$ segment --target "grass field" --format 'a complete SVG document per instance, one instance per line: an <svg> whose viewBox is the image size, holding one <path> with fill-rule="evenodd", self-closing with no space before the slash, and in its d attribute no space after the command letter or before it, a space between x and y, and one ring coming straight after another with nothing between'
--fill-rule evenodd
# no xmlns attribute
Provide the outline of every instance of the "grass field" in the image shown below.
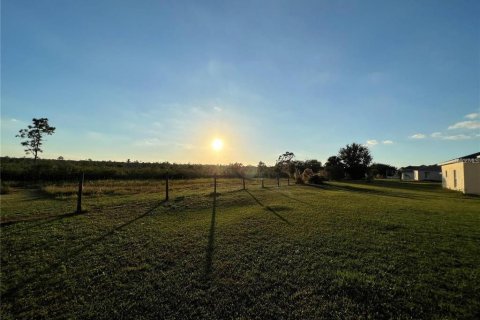
<svg viewBox="0 0 480 320"><path fill-rule="evenodd" d="M164 186L159 181L119 183L111 181L85 185L85 214L72 214L75 207L74 185L46 186L40 190L11 188L10 193L1 196L1 319L31 318L220 319L384 319L472 319L480 317L480 198L442 190L438 184L377 181L370 183L329 183L319 187L305 186L286 186L286 180L279 189L269 180L263 190L257 181L248 181L246 190L241 190L241 180L219 181L218 197L212 197L212 180L172 181L171 201L162 203Z"/></svg>

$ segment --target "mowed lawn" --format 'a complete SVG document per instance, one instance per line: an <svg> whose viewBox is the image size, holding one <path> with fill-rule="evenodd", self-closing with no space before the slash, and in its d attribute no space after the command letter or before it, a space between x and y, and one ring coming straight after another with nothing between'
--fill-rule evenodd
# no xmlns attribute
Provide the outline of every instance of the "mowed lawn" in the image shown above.
<svg viewBox="0 0 480 320"><path fill-rule="evenodd" d="M69 193L46 187L43 191L12 188L10 194L2 195L1 260L1 318L164 319L381 319L472 319L480 317L480 198L442 190L438 184L379 181L371 183L329 183L320 187L283 185L278 189L271 180L265 189L248 181L246 190L241 190L241 181L222 189L222 182L215 204L210 180L197 184L198 188L187 188L196 181L182 182L185 189L172 187L171 201L162 203L161 185L152 192L151 187L121 192L93 193L84 197L86 213L73 216L76 198ZM182 184L173 180L173 186Z"/></svg>

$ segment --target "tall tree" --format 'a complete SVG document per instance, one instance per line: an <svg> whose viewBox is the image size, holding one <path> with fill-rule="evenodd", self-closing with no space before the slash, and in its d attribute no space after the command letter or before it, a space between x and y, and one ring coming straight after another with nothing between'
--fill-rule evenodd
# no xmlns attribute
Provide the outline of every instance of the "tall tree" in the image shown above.
<svg viewBox="0 0 480 320"><path fill-rule="evenodd" d="M26 148L24 150L26 154L32 154L34 157L35 163L38 158L38 154L44 151L40 148L43 144L45 134L46 135L52 135L56 128L50 126L48 122L48 118L39 118L41 119L32 118L33 125L28 125L27 129L21 129L16 137L27 139L20 144Z"/></svg>
<svg viewBox="0 0 480 320"><path fill-rule="evenodd" d="M228 168L229 174L230 175L232 176L243 177L245 176L245 166L241 163L232 163L234 164L229 164Z"/></svg>
<svg viewBox="0 0 480 320"><path fill-rule="evenodd" d="M319 161L315 159L310 159L312 160L306 160L305 163L306 168L310 168L315 173L319 172L322 168L322 163Z"/></svg>
<svg viewBox="0 0 480 320"><path fill-rule="evenodd" d="M307 168L306 163L305 161L298 160L294 160L290 163L289 170L290 174L295 174L295 172L300 173L301 173Z"/></svg>
<svg viewBox="0 0 480 320"><path fill-rule="evenodd" d="M373 163L370 167L369 169L373 177L375 177L380 176L384 178L388 176L392 176L396 174L397 170L397 168L393 166L387 164L377 163Z"/></svg>
<svg viewBox="0 0 480 320"><path fill-rule="evenodd" d="M266 173L268 168L264 162L260 161L257 166L257 176L263 178L265 178L264 177Z"/></svg>
<svg viewBox="0 0 480 320"><path fill-rule="evenodd" d="M288 152L288 151L283 154L280 155L277 160L275 166L275 170L278 174L282 173L286 173L287 175L291 176L294 174L295 170L295 166L293 160L295 156L293 152Z"/></svg>
<svg viewBox="0 0 480 320"><path fill-rule="evenodd" d="M372 160L369 149L365 146L355 143L353 143L343 148L340 149L338 156L342 161L345 167L345 172L349 175L351 179L361 179L365 178L369 166Z"/></svg>
<svg viewBox="0 0 480 320"><path fill-rule="evenodd" d="M333 180L339 180L344 178L345 174L344 165L339 157L335 156L330 156L325 164L325 171L326 171L329 178Z"/></svg>

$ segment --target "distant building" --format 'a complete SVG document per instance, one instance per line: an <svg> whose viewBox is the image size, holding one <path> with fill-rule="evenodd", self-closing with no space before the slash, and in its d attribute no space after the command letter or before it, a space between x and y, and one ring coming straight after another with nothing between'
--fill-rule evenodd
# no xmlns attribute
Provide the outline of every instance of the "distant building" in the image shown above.
<svg viewBox="0 0 480 320"><path fill-rule="evenodd" d="M413 169L402 168L401 175L401 180L408 181L412 181L414 180L414 176Z"/></svg>
<svg viewBox="0 0 480 320"><path fill-rule="evenodd" d="M444 188L461 191L465 194L473 194L480 195L480 152L478 152L473 154L450 160L439 164L441 166L442 174L442 184Z"/></svg>
<svg viewBox="0 0 480 320"><path fill-rule="evenodd" d="M427 166L421 165L423 166L409 166L401 169L402 174L401 179L405 181L442 181L441 172L441 168L437 165L433 165Z"/></svg>

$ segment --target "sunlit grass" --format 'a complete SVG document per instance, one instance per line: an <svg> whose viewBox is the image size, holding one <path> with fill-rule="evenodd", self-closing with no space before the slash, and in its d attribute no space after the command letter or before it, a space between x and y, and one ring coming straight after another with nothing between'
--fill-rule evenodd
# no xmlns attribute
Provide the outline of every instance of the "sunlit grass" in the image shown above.
<svg viewBox="0 0 480 320"><path fill-rule="evenodd" d="M165 180L85 180L83 187L83 194L87 196L116 195L126 195L150 193L155 193L159 194L165 191ZM213 178L209 179L170 180L169 181L169 189L173 195L207 194L213 191ZM76 196L78 192L78 183L69 182L71 183L64 183L45 185L40 189L47 195L60 198ZM217 192L243 189L243 179L217 178ZM261 179L246 179L246 187L261 187ZM276 186L278 182L274 179L264 179L264 186ZM287 180L282 178L281 185L287 184Z"/></svg>
<svg viewBox="0 0 480 320"><path fill-rule="evenodd" d="M98 182L104 188L113 183L121 190L131 190L126 194L99 194L85 196L87 213L71 216L76 198L12 188L11 194L2 195L2 219L34 218L48 215L44 219L13 223L2 227L1 240L2 318L109 318L113 317L178 319L193 318L215 319L238 318L336 318L463 319L474 318L480 312L480 218L479 214L480 198L442 190L438 184L408 184L386 181L371 183L330 183L319 187L295 186L276 188L276 180L270 180L263 189L252 181L243 192L241 179L219 181L219 194L213 212L212 180L172 181L171 201L164 203L161 189L155 181L129 182L136 187L127 188L128 182ZM137 193L140 187L154 191Z"/></svg>

